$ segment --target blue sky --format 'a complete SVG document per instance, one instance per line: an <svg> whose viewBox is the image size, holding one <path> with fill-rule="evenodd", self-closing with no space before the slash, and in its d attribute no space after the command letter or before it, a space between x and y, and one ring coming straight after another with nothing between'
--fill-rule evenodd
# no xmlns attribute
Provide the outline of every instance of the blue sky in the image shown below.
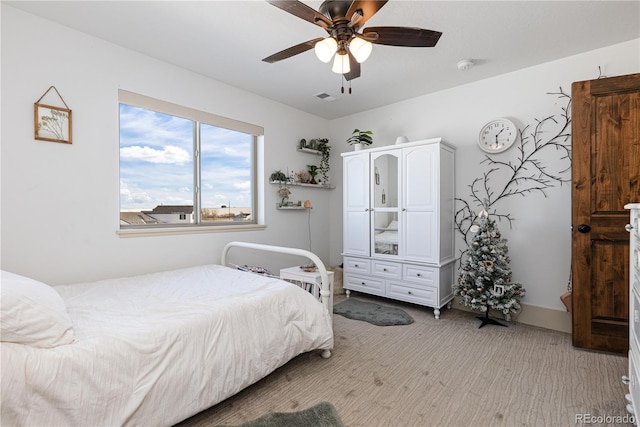
<svg viewBox="0 0 640 427"><path fill-rule="evenodd" d="M194 184L193 143L193 121L128 105L120 104L120 210L149 210L160 204L171 205L192 205ZM202 207L214 208L229 204L233 207L251 207L251 180L250 173L252 136L202 123L201 128L201 159Z"/></svg>

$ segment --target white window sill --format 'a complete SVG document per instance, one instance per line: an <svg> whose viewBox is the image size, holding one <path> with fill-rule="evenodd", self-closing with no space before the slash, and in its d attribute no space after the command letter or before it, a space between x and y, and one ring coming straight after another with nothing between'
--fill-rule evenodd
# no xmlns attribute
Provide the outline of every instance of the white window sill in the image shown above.
<svg viewBox="0 0 640 427"><path fill-rule="evenodd" d="M205 233L226 232L249 231L265 230L267 225L259 224L253 224L251 225L244 225L240 226L236 225L204 226L174 227L161 227L139 228L130 228L120 229L115 232L122 238L134 237L139 237L165 235L198 234Z"/></svg>

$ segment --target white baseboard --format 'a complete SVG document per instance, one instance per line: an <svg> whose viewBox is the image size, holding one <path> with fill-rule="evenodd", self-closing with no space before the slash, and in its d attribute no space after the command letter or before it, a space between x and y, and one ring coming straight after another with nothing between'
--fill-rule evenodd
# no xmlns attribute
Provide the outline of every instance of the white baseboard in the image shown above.
<svg viewBox="0 0 640 427"><path fill-rule="evenodd" d="M571 334L572 332L572 317L570 312L532 305L525 304L521 304L522 308L521 312L513 320L524 324L558 331ZM452 301L452 308L472 312L471 308L459 303L458 297ZM496 312L496 315L491 317L502 318L501 314Z"/></svg>

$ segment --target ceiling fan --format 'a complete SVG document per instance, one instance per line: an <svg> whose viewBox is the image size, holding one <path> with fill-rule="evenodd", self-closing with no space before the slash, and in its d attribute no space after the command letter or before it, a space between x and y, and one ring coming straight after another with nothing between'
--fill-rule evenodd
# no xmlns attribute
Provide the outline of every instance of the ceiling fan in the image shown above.
<svg viewBox="0 0 640 427"><path fill-rule="evenodd" d="M434 47L442 34L441 32L413 27L398 27L390 26L365 28L359 33L361 27L386 4L388 0L329 0L322 3L318 11L299 1L293 0L267 0L267 2L287 12L324 29L330 36L326 38L316 38L288 48L263 59L264 62L273 63L313 49L320 60L328 63L335 55L332 71L342 74L347 81L360 77L360 64L367 59L372 50L372 44L409 47Z"/></svg>

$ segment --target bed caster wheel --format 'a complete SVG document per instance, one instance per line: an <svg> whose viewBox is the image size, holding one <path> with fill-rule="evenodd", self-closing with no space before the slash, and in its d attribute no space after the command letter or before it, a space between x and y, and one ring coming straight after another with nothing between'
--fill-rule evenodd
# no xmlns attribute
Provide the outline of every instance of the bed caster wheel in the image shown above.
<svg viewBox="0 0 640 427"><path fill-rule="evenodd" d="M327 349L323 350L322 350L321 354L320 354L322 358L327 359L331 357L331 351Z"/></svg>

